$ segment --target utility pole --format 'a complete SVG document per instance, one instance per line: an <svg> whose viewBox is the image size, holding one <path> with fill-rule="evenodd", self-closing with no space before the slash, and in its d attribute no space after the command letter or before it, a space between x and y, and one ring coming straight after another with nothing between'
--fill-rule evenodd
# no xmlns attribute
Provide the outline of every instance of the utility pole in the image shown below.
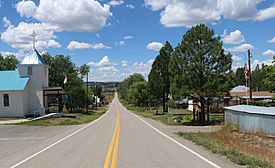
<svg viewBox="0 0 275 168"><path fill-rule="evenodd" d="M249 79L248 81L249 85L248 83L249 87L249 98L251 102L252 100L252 86L251 71L251 63L250 58L251 60L251 54L249 49L248 51L248 61L249 75Z"/></svg>

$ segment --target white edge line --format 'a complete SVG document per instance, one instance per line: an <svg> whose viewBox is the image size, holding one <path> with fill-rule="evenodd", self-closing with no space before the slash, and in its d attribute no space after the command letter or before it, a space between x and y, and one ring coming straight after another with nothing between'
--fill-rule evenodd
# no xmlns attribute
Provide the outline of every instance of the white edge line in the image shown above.
<svg viewBox="0 0 275 168"><path fill-rule="evenodd" d="M221 168L221 167L209 160L204 157L196 152L187 147L175 140L159 130L150 124L148 123L140 117L135 114L132 112L129 113L133 115L136 117L146 124L147 125L153 129L160 134L172 141L186 150L190 152L198 157L209 164L216 168ZM127 108L126 110L128 111Z"/></svg>
<svg viewBox="0 0 275 168"><path fill-rule="evenodd" d="M110 107L106 113L105 113L100 117L93 121L87 125L86 125L78 130L65 137L50 145L34 154L25 159L14 165L9 168L15 168L20 165L29 160L42 153L54 146L70 137L76 134L86 128L95 123L105 116L110 110Z"/></svg>

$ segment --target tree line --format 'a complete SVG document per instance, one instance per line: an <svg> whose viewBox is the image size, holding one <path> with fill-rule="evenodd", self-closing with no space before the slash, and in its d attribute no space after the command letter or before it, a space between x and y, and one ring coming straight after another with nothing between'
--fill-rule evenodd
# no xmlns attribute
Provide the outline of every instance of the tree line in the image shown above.
<svg viewBox="0 0 275 168"><path fill-rule="evenodd" d="M205 122L205 109L206 99L215 96L223 96L225 92L228 92L237 85L244 85L245 79L245 74L242 68L240 68L235 72L231 70L232 62L232 54L224 51L223 44L219 36L215 36L214 31L203 24L196 25L198 26L193 27L184 34L182 40L174 49L168 41L167 41L156 57L152 65L151 70L148 76L148 80L147 82L141 74L133 74L120 83L118 90L120 98L125 100L130 103L143 107L155 107L157 113L160 106L162 106L162 112L168 112L168 102L188 97L200 103L201 109L202 121ZM263 66L263 68L256 67L252 74L252 78L254 83L253 87L262 90L267 89L271 91L275 91L274 86L274 65L272 66ZM262 84L262 79L265 84Z"/></svg>

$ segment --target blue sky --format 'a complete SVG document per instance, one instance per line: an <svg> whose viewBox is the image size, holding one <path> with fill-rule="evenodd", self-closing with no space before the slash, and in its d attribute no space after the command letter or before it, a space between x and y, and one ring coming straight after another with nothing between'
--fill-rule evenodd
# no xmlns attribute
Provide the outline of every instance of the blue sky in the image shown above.
<svg viewBox="0 0 275 168"><path fill-rule="evenodd" d="M187 0L146 0L142 1L112 0L101 0L97 1L93 0L36 0L32 1L12 0L0 0L0 30L1 36L0 47L0 51L2 55L15 54L20 60L32 48L32 40L30 35L34 29L38 35L37 38L36 47L39 52L48 52L52 55L60 54L69 55L77 66L88 64L91 70L90 76L90 80L103 81L120 81L129 75L136 72L142 73L146 79L152 63L162 45L165 41L169 41L174 47L181 41L183 35L190 27L199 23L205 23L209 28L214 29L216 35L221 35L225 50L233 54L233 69L244 65L247 55L247 49L251 49L253 66L264 63L268 64L272 64L272 55L275 55L275 1L271 0L200 0L192 2Z"/></svg>

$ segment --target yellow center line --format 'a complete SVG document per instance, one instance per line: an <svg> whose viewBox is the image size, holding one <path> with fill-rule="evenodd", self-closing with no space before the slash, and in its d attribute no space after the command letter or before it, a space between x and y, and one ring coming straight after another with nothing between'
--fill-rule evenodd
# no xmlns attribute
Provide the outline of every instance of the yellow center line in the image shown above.
<svg viewBox="0 0 275 168"><path fill-rule="evenodd" d="M120 114L118 111L118 117L119 115L118 121L118 125L116 139L115 145L113 153L112 160L111 168L116 168L117 163L117 159L118 147L119 143L120 129Z"/></svg>
<svg viewBox="0 0 275 168"><path fill-rule="evenodd" d="M112 138L107 154L105 161L104 168L109 168L109 167L111 156L112 154L112 159L111 168L116 168L117 158L118 147L120 131L120 114L118 110L117 109L116 107L117 112L118 112L116 120L116 123L112 137Z"/></svg>

